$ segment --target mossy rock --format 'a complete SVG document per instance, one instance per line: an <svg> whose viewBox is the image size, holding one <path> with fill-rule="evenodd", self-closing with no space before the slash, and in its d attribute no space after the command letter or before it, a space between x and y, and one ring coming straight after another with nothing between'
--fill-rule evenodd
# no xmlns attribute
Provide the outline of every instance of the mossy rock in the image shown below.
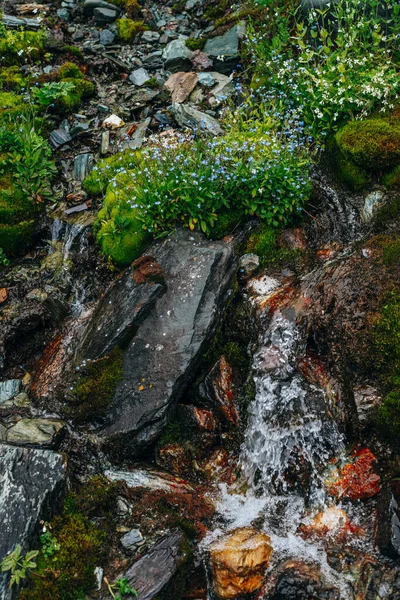
<svg viewBox="0 0 400 600"><path fill-rule="evenodd" d="M263 268L269 267L284 268L282 267L297 268L302 261L304 254L303 250L295 249L283 248L279 246L279 234L283 231L262 223L259 227L252 232L243 251L245 253L254 253L260 257L260 263Z"/></svg>
<svg viewBox="0 0 400 600"><path fill-rule="evenodd" d="M82 485L78 491L69 493L65 501L64 508L64 512L68 514L81 514L91 519L105 519L107 529L109 524L112 526L112 522L116 514L117 504L117 499L120 489L120 484L117 482L112 482L102 475L95 475Z"/></svg>
<svg viewBox="0 0 400 600"><path fill-rule="evenodd" d="M19 91L27 86L27 80L22 74L18 66L13 66L9 67L0 69L0 89L6 91Z"/></svg>
<svg viewBox="0 0 400 600"><path fill-rule="evenodd" d="M129 18L139 18L142 13L141 7L138 0L110 0L111 3L115 5L124 10Z"/></svg>
<svg viewBox="0 0 400 600"><path fill-rule="evenodd" d="M129 217L130 221L123 231L117 234L113 234L116 221L112 218L106 221L102 224L100 229L95 238L99 243L104 254L109 257L118 265L122 267L127 266L141 255L151 242L152 236L143 229L141 221L135 219L135 211L131 211ZM98 219L105 215L105 211L99 211Z"/></svg>
<svg viewBox="0 0 400 600"><path fill-rule="evenodd" d="M231 208L220 213L213 227L207 237L211 239L219 239L227 235L233 231L239 224L247 218L245 214L243 209L239 208Z"/></svg>
<svg viewBox="0 0 400 600"><path fill-rule="evenodd" d="M380 372L383 380L390 386L392 381L400 372L400 291L393 291L388 293L382 299L377 313L372 320L372 354L375 369ZM386 260L390 262L397 259L399 249L398 244L391 248L388 248Z"/></svg>
<svg viewBox="0 0 400 600"><path fill-rule="evenodd" d="M68 415L78 421L86 421L93 418L101 417L111 402L116 388L123 375L123 353L119 348L115 348L109 355L100 359L88 362L81 370L81 375L68 401Z"/></svg>
<svg viewBox="0 0 400 600"><path fill-rule="evenodd" d="M389 393L385 398L379 407L378 412L378 425L381 435L391 441L396 447L400 447L400 388Z"/></svg>
<svg viewBox="0 0 400 600"><path fill-rule="evenodd" d="M88 194L98 195L103 194L106 190L109 183L118 173L131 170L140 165L143 161L143 157L141 151L134 151L127 149L108 158L100 160L85 179L83 183L83 187Z"/></svg>
<svg viewBox="0 0 400 600"><path fill-rule="evenodd" d="M400 165L398 165L389 173L388 173L384 176L382 181L385 186L390 189L395 188L399 188L400 186Z"/></svg>
<svg viewBox="0 0 400 600"><path fill-rule="evenodd" d="M2 66L20 65L37 60L43 56L44 52L44 44L46 37L43 32L17 31L5 30L5 36L0 38L0 55L2 58Z"/></svg>
<svg viewBox="0 0 400 600"><path fill-rule="evenodd" d="M136 36L141 33L147 30L148 28L144 23L144 21L135 21L131 19L127 18L121 18L116 21L116 24L118 35L122 41L129 42L133 41Z"/></svg>
<svg viewBox="0 0 400 600"><path fill-rule="evenodd" d="M45 557L41 552L36 561L35 576L30 578L30 583L27 589L20 591L19 600L78 600L82 598L96 586L96 579L94 570L103 557L106 546L106 535L84 516L79 514L65 514L54 519L51 524L51 533L59 545L59 549L51 557Z"/></svg>
<svg viewBox="0 0 400 600"><path fill-rule="evenodd" d="M28 218L33 218L35 213L34 207L31 202L23 201L12 189L4 190L0 190L0 224L7 225L14 224L27 219Z"/></svg>
<svg viewBox="0 0 400 600"><path fill-rule="evenodd" d="M344 126L335 136L339 148L344 155L350 159L358 166L364 169L377 172L390 169L397 165L400 161L400 124L391 124L388 120L382 119L368 119L363 121L353 121Z"/></svg>
<svg viewBox="0 0 400 600"><path fill-rule="evenodd" d="M33 220L24 221L14 224L4 224L0 223L0 234L1 246L6 255L11 256L20 255L24 253L28 247L32 244L33 236L36 230L36 222Z"/></svg>
<svg viewBox="0 0 400 600"><path fill-rule="evenodd" d="M203 49L206 42L206 38L200 38L196 39L190 38L186 40L185 44L187 48L192 51L201 50Z"/></svg>
<svg viewBox="0 0 400 600"><path fill-rule="evenodd" d="M5 117L14 119L14 117L21 114L26 109L26 105L23 100L20 96L11 92L0 92L0 118L3 122Z"/></svg>
<svg viewBox="0 0 400 600"><path fill-rule="evenodd" d="M71 62L67 62L60 67L57 72L57 80L62 81L72 79L84 79L84 75L80 69L76 64Z"/></svg>

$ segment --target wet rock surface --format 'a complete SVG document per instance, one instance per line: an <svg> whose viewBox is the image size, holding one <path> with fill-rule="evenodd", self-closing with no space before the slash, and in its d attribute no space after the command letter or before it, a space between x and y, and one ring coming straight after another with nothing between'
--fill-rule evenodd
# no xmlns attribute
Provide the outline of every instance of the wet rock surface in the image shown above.
<svg viewBox="0 0 400 600"><path fill-rule="evenodd" d="M237 598L244 594L253 593L261 587L273 550L268 536L249 528L236 530L214 543L210 548L210 558L212 570L214 590L219 598Z"/></svg>
<svg viewBox="0 0 400 600"><path fill-rule="evenodd" d="M230 293L230 285L235 267L233 248L224 242L205 242L202 236L178 229L172 236L151 247L151 254L165 273L167 291L157 302L155 308L124 352L124 376L116 391L113 402L105 418L106 425L98 432L111 450L111 446L125 456L137 454L145 447L154 442L167 422L169 412L178 401L193 375L201 350L210 339L218 323L221 309Z"/></svg>
<svg viewBox="0 0 400 600"><path fill-rule="evenodd" d="M34 536L38 531L40 518L48 517L56 507L66 481L66 465L65 458L61 455L48 450L38 450L15 447L0 443L0 516L2 524L2 534L0 538L0 561L19 543L25 548L33 542ZM8 587L8 574L3 574L0 579L0 597L4 600L9 600L12 596L11 592Z"/></svg>

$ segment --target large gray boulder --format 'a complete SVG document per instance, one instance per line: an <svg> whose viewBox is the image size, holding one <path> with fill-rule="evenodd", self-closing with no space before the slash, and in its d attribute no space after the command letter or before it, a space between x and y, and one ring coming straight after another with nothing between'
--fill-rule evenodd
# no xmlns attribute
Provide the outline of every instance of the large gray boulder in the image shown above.
<svg viewBox="0 0 400 600"><path fill-rule="evenodd" d="M163 59L165 68L172 73L191 71L193 67L190 59L193 53L186 45L186 37L181 36L167 44L163 52Z"/></svg>
<svg viewBox="0 0 400 600"><path fill-rule="evenodd" d="M40 519L49 517L50 508L54 508L62 492L66 477L66 466L64 457L60 454L47 450L38 450L15 447L0 443L0 521L1 525L0 546L0 561L19 543L26 549L37 531ZM10 600L12 595L8 585L9 575L0 573L0 600Z"/></svg>
<svg viewBox="0 0 400 600"><path fill-rule="evenodd" d="M154 244L150 251L152 256L161 267L165 275L167 290L157 302L149 317L140 326L137 333L127 346L124 355L124 376L115 393L113 401L105 417L105 423L99 431L107 449L119 458L137 456L144 448L154 442L167 422L170 412L195 374L198 363L217 326L228 298L235 269L234 251L232 245L223 241L209 242L200 233L192 233L185 229L178 229L173 235Z"/></svg>

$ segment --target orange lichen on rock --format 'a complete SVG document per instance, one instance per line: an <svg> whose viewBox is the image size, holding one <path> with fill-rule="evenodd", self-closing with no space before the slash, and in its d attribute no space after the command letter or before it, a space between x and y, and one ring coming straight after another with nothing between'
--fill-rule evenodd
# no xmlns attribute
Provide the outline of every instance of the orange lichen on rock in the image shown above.
<svg viewBox="0 0 400 600"><path fill-rule="evenodd" d="M376 459L369 449L365 448L356 451L353 455L353 460L342 467L334 477L326 482L328 493L339 498L348 498L355 500L367 499L377 494L381 487L379 475L374 472L373 464Z"/></svg>
<svg viewBox="0 0 400 600"><path fill-rule="evenodd" d="M268 535L248 527L238 529L221 538L212 544L210 548L210 555L213 578L213 583L216 594L223 599L231 599L257 591L261 587L273 550Z"/></svg>

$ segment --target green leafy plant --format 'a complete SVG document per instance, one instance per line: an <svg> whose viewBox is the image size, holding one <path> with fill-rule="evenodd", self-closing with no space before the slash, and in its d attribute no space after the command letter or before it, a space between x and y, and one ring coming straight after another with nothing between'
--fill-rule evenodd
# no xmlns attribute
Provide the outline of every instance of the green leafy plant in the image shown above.
<svg viewBox="0 0 400 600"><path fill-rule="evenodd" d="M10 261L5 254L2 248L0 246L0 266L8 266L10 263Z"/></svg>
<svg viewBox="0 0 400 600"><path fill-rule="evenodd" d="M22 554L22 548L20 544L17 544L14 550L1 561L1 571L6 572L10 571L11 575L9 587L11 587L15 584L19 587L20 582L27 577L28 572L37 567L37 565L33 560L39 553L39 551L30 551L23 555Z"/></svg>
<svg viewBox="0 0 400 600"><path fill-rule="evenodd" d="M106 577L105 580L111 595L114 600L122 600L126 596L132 595L137 598L138 594L136 590L131 587L127 578L120 578L111 585ZM115 595L114 591L120 592Z"/></svg>
<svg viewBox="0 0 400 600"><path fill-rule="evenodd" d="M57 541L56 537L52 536L51 532L47 530L40 536L40 540L42 545L42 550L41 548L42 553L45 558L49 558L53 556L56 552L60 550L60 545Z"/></svg>
<svg viewBox="0 0 400 600"><path fill-rule="evenodd" d="M398 62L396 58L399 28L399 7L384 0L372 0L367 3L361 3L356 0L338 0L321 9L311 9L304 13L301 8L290 11L286 18L281 17L281 26L272 39L262 31L250 30L250 50L256 63L256 73L252 83L260 101L283 116L288 115L303 122L306 133L317 139L357 116L365 117L377 109L384 111L393 107L395 98L400 89Z"/></svg>
<svg viewBox="0 0 400 600"><path fill-rule="evenodd" d="M40 105L45 107L49 106L61 98L67 97L75 87L73 83L66 81L61 81L59 82L53 82L47 83L37 88L32 88L32 94L36 102Z"/></svg>

